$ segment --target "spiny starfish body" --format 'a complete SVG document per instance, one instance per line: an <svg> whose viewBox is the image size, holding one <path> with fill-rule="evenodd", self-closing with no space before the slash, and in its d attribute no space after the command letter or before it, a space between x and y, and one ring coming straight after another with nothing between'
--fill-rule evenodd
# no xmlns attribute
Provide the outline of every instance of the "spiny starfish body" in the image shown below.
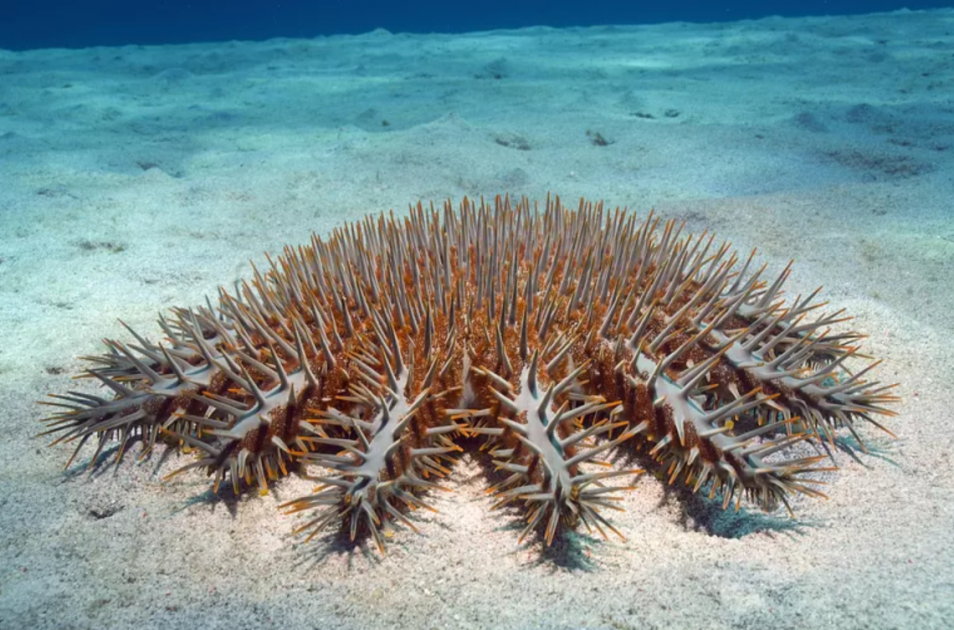
<svg viewBox="0 0 954 630"><path fill-rule="evenodd" d="M744 497L770 511L794 492L820 496L811 483L838 430L890 413L891 388L866 379L875 363L852 375L845 370L862 335L830 329L845 319L840 312L817 315L816 293L787 302L782 297L789 266L773 280L757 269L710 236L682 236L682 226L584 202L574 211L549 198L543 210L499 197L494 204L412 208L406 218L380 215L335 230L326 241L314 235L309 246L292 248L232 293L220 288L217 305L175 310L159 319L166 341L154 343L130 329L134 342L106 341L108 353L94 357L85 375L99 380L111 393L107 398L77 391L53 397L61 410L46 420L57 442L95 443L92 466L110 440L118 440L117 464L132 441L143 441L145 454L161 441L199 453L196 460L175 473L198 467L214 477L215 491L227 479L236 494L255 484L262 490L295 467L318 471L316 492L283 505L291 512L318 511L300 530L314 534L335 523L370 534L381 549L396 522L415 528L407 510L427 508L426 497L451 470L461 443L479 442L499 473L492 491L503 505L514 501L526 507L526 533L539 530L550 544L562 524L615 531L600 510L617 509L618 487L603 482L642 471L591 466L601 454L640 452L672 482L679 480L737 507ZM814 454L796 454L800 441L816 446Z"/></svg>

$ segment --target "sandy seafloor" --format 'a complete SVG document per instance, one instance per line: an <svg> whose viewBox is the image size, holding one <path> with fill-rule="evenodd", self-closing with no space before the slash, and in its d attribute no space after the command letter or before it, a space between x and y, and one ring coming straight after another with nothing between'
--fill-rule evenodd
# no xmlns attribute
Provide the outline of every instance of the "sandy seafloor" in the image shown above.
<svg viewBox="0 0 954 630"><path fill-rule="evenodd" d="M954 435L950 389L954 378L954 11L779 20L710 25L686 24L408 36L379 31L355 37L0 54L0 628L602 628L954 628ZM311 483L289 478L265 498L215 499L199 472L165 484L158 478L188 460L155 458L85 474L92 452L64 474L69 449L34 438L44 411L35 400L65 389L104 335L126 338L117 317L155 338L158 310L198 303L216 287L250 275L250 262L373 210L405 211L410 202L507 192L543 200L549 190L572 202L582 196L687 220L693 232L711 228L745 251L756 245L773 271L796 257L791 293L822 286L834 306L849 308L870 352L884 358L880 379L901 382L899 415L888 423L899 439L865 428L872 454L837 458L843 469L830 477L829 500L796 500L797 520L748 508L727 514L705 500L681 501L649 475L625 499L626 514L611 515L627 542L571 534L550 550L518 545L515 515L487 512L486 484L472 460L461 463L449 493L434 497L440 515L416 517L423 535L401 530L383 559L365 543L352 549L330 534L305 548L289 535L298 519L278 514L276 504L310 490Z"/></svg>

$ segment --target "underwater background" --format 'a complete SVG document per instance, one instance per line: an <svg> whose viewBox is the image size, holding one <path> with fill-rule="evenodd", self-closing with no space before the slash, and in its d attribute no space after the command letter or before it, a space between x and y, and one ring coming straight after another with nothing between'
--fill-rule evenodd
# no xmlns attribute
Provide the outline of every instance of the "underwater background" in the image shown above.
<svg viewBox="0 0 954 630"><path fill-rule="evenodd" d="M134 3L127 0L89 0L81 3L47 0L35 2L4 0L0 5L0 48L15 49L58 47L114 46L130 44L164 44L232 40L259 40L274 37L312 37L320 35L356 34L380 28L393 32L424 33L432 32L453 33L540 26L560 28L616 24L644 24L679 21L696 22L719 22L761 18L774 15L790 17L861 14L906 9L914 10L947 7L952 3L933 0L823 0L759 2L708 2L699 0L658 3L621 2L617 0L592 0L585 2L533 0L488 0L476 3L454 3L438 0L404 2L331 0L266 2L251 0L223 2L178 0L159 0L148 3Z"/></svg>
<svg viewBox="0 0 954 630"><path fill-rule="evenodd" d="M96 628L447 628L554 629L733 628L954 628L954 420L948 388L954 377L954 8L943 2L622 3L618 2L172 2L0 0L0 630ZM883 423L895 436L864 426L867 453L842 434L822 498L794 497L795 518L744 502L738 512L644 474L608 517L626 541L573 530L552 545L520 544L521 515L497 510L476 455L462 455L444 492L431 497L439 513L413 513L420 535L400 528L382 556L368 539L349 544L330 532L306 544L292 532L305 518L279 513L278 505L314 490L314 482L289 475L263 496L216 494L200 470L164 479L193 458L169 451L138 460L138 447L116 468L85 446L68 466L73 447L40 436L48 393L108 394L89 379L74 380L108 339L132 340L121 321L150 339L163 339L158 317L173 308L195 306L263 270L286 245L299 246L374 212L407 216L411 205L495 198L499 193L541 202L557 194L572 208L581 197L683 223L687 234L713 233L775 277L794 259L786 298L819 292L827 315L845 308L884 384L897 383L901 402Z"/></svg>

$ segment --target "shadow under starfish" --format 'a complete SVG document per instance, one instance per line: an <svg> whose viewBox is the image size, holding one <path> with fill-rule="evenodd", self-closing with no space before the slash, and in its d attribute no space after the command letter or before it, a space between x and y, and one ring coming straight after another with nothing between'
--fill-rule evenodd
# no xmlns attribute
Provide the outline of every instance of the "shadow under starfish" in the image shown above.
<svg viewBox="0 0 954 630"><path fill-rule="evenodd" d="M529 534L522 545L513 548L509 555L526 555L529 564L536 566L545 565L565 570L590 572L596 570L597 565L592 556L592 549L605 542L591 535L569 529L563 527L548 545L544 532L534 531ZM525 515L516 505L502 509L510 518L509 522L496 528L496 531L522 532L525 527Z"/></svg>
<svg viewBox="0 0 954 630"><path fill-rule="evenodd" d="M71 458L63 475L66 481L84 477L96 479L108 474L111 468L115 476L122 466L142 466L154 461L152 476L158 476L160 468L172 457L178 453L177 448L171 445L165 445L156 456L157 449L152 448L133 457L127 452L120 458L120 444L116 443L98 452L87 462L77 462Z"/></svg>
<svg viewBox="0 0 954 630"><path fill-rule="evenodd" d="M712 536L730 539L739 539L749 535L762 532L803 534L803 528L820 526L820 523L784 515L767 514L761 511L744 508L738 510L722 508L721 502L693 493L690 488L681 485L675 486L665 484L663 496L658 505L675 505L679 511L678 524L688 531L702 531Z"/></svg>

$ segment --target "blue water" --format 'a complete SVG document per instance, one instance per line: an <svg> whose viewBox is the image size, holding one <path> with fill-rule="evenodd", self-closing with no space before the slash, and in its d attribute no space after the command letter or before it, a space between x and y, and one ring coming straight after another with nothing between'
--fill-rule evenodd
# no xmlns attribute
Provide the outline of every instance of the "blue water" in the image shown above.
<svg viewBox="0 0 954 630"><path fill-rule="evenodd" d="M469 3L440 0L418 0L414 2L325 0L295 0L291 1L237 0L225 1L155 0L151 2L133 2L129 0L42 0L38 1L0 0L0 48L19 50L32 48L140 44L155 44L234 40L260 40L275 37L311 37L322 35L365 32L379 27L394 32L458 32L543 25L556 27L679 21L706 22L752 19L767 16L841 15L887 11L908 8L912 10L953 6L951 2L932 0L789 0L766 2L751 0L720 3L703 0L655 3L625 2L621 0L589 0L585 2L534 0L487 0Z"/></svg>

